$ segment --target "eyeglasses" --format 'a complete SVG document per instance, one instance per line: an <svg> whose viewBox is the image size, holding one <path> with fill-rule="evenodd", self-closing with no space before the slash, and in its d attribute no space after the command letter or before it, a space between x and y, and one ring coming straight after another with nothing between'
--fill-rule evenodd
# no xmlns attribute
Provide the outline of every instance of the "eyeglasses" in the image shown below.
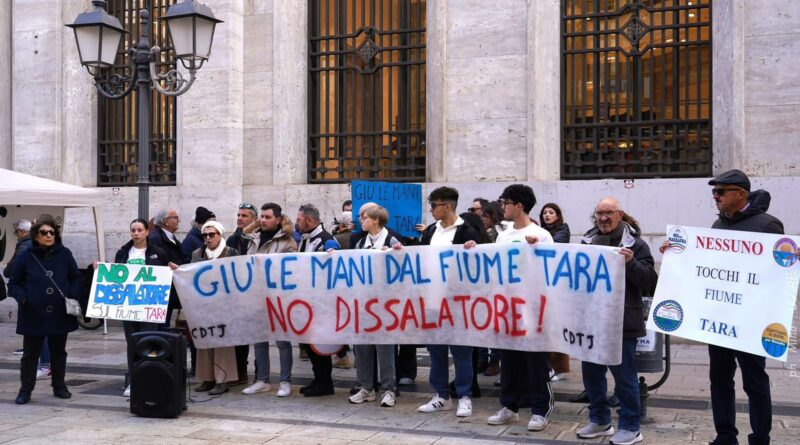
<svg viewBox="0 0 800 445"><path fill-rule="evenodd" d="M204 239L212 239L218 235L220 234L213 232L211 233L202 233L201 236Z"/></svg>
<svg viewBox="0 0 800 445"><path fill-rule="evenodd" d="M430 202L432 203L429 203L431 209L434 209L439 206L447 205L447 203L436 203Z"/></svg>
<svg viewBox="0 0 800 445"><path fill-rule="evenodd" d="M40 236L53 236L55 235L55 231L53 230L39 230L38 232Z"/></svg>
<svg viewBox="0 0 800 445"><path fill-rule="evenodd" d="M238 208L241 209L247 209L251 210L255 212L256 210L255 206L253 204L245 202L244 202L240 204Z"/></svg>
<svg viewBox="0 0 800 445"><path fill-rule="evenodd" d="M712 188L712 195L722 196L728 191L735 191L740 190L737 188Z"/></svg>
<svg viewBox="0 0 800 445"><path fill-rule="evenodd" d="M477 207L472 207L468 208L468 211L472 213L480 212L481 210L481 208Z"/></svg>
<svg viewBox="0 0 800 445"><path fill-rule="evenodd" d="M502 206L511 205L515 205L516 203L510 200L507 200L499 199L498 202L502 208Z"/></svg>
<svg viewBox="0 0 800 445"><path fill-rule="evenodd" d="M615 214L619 212L619 210L613 210L609 211L595 211L594 215L595 215L596 218L609 218L613 216Z"/></svg>
<svg viewBox="0 0 800 445"><path fill-rule="evenodd" d="M175 215L176 216L169 216L165 218L165 220L172 219L176 219L174 220L180 221L180 220L179 216Z"/></svg>

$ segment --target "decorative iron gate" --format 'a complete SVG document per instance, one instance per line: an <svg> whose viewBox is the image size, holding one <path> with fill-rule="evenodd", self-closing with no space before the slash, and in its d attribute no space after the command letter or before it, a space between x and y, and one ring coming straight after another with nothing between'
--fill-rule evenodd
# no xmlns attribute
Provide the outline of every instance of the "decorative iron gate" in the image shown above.
<svg viewBox="0 0 800 445"><path fill-rule="evenodd" d="M688 177L709 176L712 170L711 97L711 1L661 0L562 0L562 145L561 178L568 179L606 178Z"/></svg>
<svg viewBox="0 0 800 445"><path fill-rule="evenodd" d="M117 100L106 99L98 94L98 166L97 178L98 186L123 186L136 185L138 171L137 164L137 94L134 89L127 97ZM164 54L162 60L174 60L165 22L159 20L177 0L109 0L107 6L108 13L117 17L129 34L124 35L113 70L127 75L131 74L129 48L137 43L134 37L139 35L139 10L148 6L151 19L150 42L161 47ZM176 98L159 94L153 89L152 104L153 109L151 128L150 177L151 185L176 185ZM171 70L176 65L163 63L157 66L171 65Z"/></svg>
<svg viewBox="0 0 800 445"><path fill-rule="evenodd" d="M398 181L425 181L425 109L426 11L425 0L312 0L310 5L309 126L308 178L311 183L342 182L354 179L390 179Z"/></svg>

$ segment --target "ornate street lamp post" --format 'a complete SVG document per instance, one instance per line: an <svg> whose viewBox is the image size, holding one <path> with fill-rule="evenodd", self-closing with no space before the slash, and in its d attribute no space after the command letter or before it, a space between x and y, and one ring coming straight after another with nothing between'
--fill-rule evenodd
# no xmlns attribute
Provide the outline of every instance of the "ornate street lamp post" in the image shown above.
<svg viewBox="0 0 800 445"><path fill-rule="evenodd" d="M164 16L175 50L176 57L189 74L188 81L176 68L165 73L157 72L156 61L160 61L160 47L150 45L150 19L148 10L144 8L139 11L141 30L137 45L131 49L130 75L125 76L111 71L124 30L117 18L107 13L105 0L92 0L93 9L78 15L74 23L67 26L74 30L81 62L93 77L99 94L110 99L120 99L128 96L136 86L138 101L136 112L138 123L138 171L137 184L139 189L138 216L148 220L149 194L150 146L152 111L150 88L154 88L164 95L177 96L189 90L196 77L196 72L209 57L216 24L221 23L207 6L188 0L172 5Z"/></svg>

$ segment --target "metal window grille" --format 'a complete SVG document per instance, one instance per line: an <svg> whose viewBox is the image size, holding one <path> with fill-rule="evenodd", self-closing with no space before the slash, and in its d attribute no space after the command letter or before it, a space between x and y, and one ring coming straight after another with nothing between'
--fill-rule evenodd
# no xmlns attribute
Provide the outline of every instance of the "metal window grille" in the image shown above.
<svg viewBox="0 0 800 445"><path fill-rule="evenodd" d="M98 95L98 186L128 186L136 184L137 174L137 94L135 90L124 99L110 100ZM108 13L116 16L129 33L125 35L114 65L112 69L130 75L128 50L136 44L139 31L139 9L149 8L151 20L151 43L160 46L166 54L162 55L163 60L174 60L173 51L165 23L159 20L177 0L109 0L107 6ZM150 179L152 185L176 185L176 98L163 95L153 90L152 105L153 109L151 128Z"/></svg>
<svg viewBox="0 0 800 445"><path fill-rule="evenodd" d="M562 0L562 148L561 175L562 179L681 177L710 176L712 171L711 93L711 0Z"/></svg>
<svg viewBox="0 0 800 445"><path fill-rule="evenodd" d="M426 9L425 0L313 0L310 7L309 46L309 137L308 178L311 183L342 182L354 179L390 179L398 181L425 181L425 105Z"/></svg>

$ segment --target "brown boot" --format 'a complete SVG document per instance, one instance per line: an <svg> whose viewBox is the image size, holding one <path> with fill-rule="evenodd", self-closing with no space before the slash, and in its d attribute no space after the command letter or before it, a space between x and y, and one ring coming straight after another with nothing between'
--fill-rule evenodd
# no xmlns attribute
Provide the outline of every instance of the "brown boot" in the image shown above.
<svg viewBox="0 0 800 445"><path fill-rule="evenodd" d="M491 360L489 364L484 372L484 376L495 376L499 374L500 372L500 364L498 360Z"/></svg>

